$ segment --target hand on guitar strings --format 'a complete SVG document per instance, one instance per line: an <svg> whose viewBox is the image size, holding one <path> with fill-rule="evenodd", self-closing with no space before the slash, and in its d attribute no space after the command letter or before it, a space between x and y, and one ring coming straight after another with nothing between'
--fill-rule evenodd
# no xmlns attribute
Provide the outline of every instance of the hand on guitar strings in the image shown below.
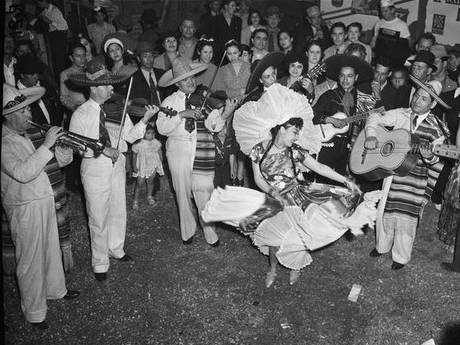
<svg viewBox="0 0 460 345"><path fill-rule="evenodd" d="M374 150L374 149L378 148L379 143L378 142L377 137L373 136L368 136L370 137L367 137L364 143L364 147L369 150Z"/></svg>

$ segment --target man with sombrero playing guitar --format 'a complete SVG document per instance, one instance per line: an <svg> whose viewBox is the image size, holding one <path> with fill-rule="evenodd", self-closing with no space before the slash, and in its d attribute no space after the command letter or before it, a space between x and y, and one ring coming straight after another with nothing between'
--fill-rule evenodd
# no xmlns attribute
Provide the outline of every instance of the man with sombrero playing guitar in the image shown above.
<svg viewBox="0 0 460 345"><path fill-rule="evenodd" d="M365 136L364 147L369 154L383 152L382 144L383 140L378 138L380 132L385 131L382 126L393 127L393 131L404 129L418 137L420 154L413 169L405 176L396 175L385 178L383 185L384 193L379 205L376 232L376 246L370 253L370 257L377 257L392 250L392 269L397 270L402 268L409 262L417 228L425 206L430 196L443 165L428 147L444 141L446 131L431 111L437 103L447 108L450 107L439 98L442 88L440 81L432 81L425 83L410 75L411 80L419 87L412 99L410 108L400 108L388 111L384 115L373 113L369 116L365 128ZM397 145L392 151L398 151ZM392 142L397 143L397 139Z"/></svg>
<svg viewBox="0 0 460 345"><path fill-rule="evenodd" d="M346 128L348 124L347 120L358 114L364 114L375 107L376 100L370 95L363 93L356 88L356 84L373 79L373 72L371 66L364 61L354 56L336 55L326 59L326 75L327 77L338 81L338 85L335 89L329 90L322 94L313 108L314 112L313 123L319 125L323 138L323 144L318 157L318 161L332 168L340 174L344 175L347 174L347 167L350 148L353 140L363 126L364 122L362 119ZM335 184L334 181L318 176L317 181L322 183ZM328 129L330 129L338 134L328 139L326 134Z"/></svg>
<svg viewBox="0 0 460 345"><path fill-rule="evenodd" d="M96 58L90 61L87 66L87 72L68 76L70 81L79 86L90 87L90 98L73 113L70 124L70 131L90 138L98 139L106 145L102 154L97 156L90 150L84 153L81 168L81 177L85 194L91 240L92 258L92 266L97 280L102 281L106 279L109 266L109 256L124 262L133 260L124 250L127 217L125 188L126 182L125 157L122 153L127 151L127 141L131 143L144 136L146 125L158 111L158 107L152 105L146 106L146 111L141 120L134 126L129 116L121 112L121 119L108 118L101 106L113 95L113 85L126 81L131 76L119 74L115 75L108 71L102 62Z"/></svg>

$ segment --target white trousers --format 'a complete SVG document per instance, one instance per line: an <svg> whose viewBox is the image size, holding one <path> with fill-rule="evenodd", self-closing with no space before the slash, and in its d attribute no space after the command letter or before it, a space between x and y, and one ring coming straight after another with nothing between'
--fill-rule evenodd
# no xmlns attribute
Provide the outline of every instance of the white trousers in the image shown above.
<svg viewBox="0 0 460 345"><path fill-rule="evenodd" d="M125 187L126 182L125 167L125 158L123 154L120 154L116 163L113 165L110 159L102 155L97 158L82 159L81 168L81 177L85 194L91 240L92 260L92 265L94 273L103 273L108 271L109 265L109 255L116 258L120 258L125 255L124 248L126 229L126 221L127 217Z"/></svg>
<svg viewBox="0 0 460 345"><path fill-rule="evenodd" d="M393 261L403 264L407 264L410 260L414 241L418 224L417 220L400 214L391 213L389 214L385 213L383 216L383 227L377 227L376 232L376 248L379 253L386 253L392 250L392 257Z"/></svg>
<svg viewBox="0 0 460 345"><path fill-rule="evenodd" d="M213 182L214 174L208 174L204 175L192 173L193 160L195 153L195 146L187 142L170 138L168 141L166 154L179 209L179 213L181 236L184 241L189 239L196 233L197 223L194 214L194 206L191 199L193 195L198 212L200 224L203 230L206 242L210 244L215 243L218 239L214 223L206 223L201 216L201 212L209 199L214 188Z"/></svg>
<svg viewBox="0 0 460 345"><path fill-rule="evenodd" d="M12 239L15 246L16 266L16 271L21 298L21 307L27 322L41 322L45 320L47 309L47 299L61 299L67 292L59 242L58 231L56 220L55 204L53 196L44 199L33 201L23 205L4 205L10 226Z"/></svg>

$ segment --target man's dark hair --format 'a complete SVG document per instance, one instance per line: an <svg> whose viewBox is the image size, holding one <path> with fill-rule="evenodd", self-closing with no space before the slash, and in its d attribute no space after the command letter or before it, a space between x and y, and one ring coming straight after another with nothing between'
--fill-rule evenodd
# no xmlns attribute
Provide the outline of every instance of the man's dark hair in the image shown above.
<svg viewBox="0 0 460 345"><path fill-rule="evenodd" d="M342 22L338 22L334 23L331 27L330 32L332 33L334 29L334 28L338 28L338 27L343 29L344 32L346 32L346 27L344 23Z"/></svg>
<svg viewBox="0 0 460 345"><path fill-rule="evenodd" d="M436 39L434 35L430 32L424 32L417 41L418 44L422 39L431 40L433 46L436 42Z"/></svg>
<svg viewBox="0 0 460 345"><path fill-rule="evenodd" d="M354 23L349 24L346 29L347 32L351 27L355 27L359 29L360 32L362 32L363 28L361 23L357 22L352 22Z"/></svg>

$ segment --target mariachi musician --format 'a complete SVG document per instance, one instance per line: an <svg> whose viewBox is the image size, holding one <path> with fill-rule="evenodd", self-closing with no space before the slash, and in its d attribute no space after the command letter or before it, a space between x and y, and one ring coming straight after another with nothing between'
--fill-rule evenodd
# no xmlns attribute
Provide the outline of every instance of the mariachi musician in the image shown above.
<svg viewBox="0 0 460 345"><path fill-rule="evenodd" d="M322 133L324 133L324 125L329 124L338 129L344 128L347 124L344 120L333 117L339 112L343 113L348 117L352 116L358 113L363 113L374 108L376 100L370 95L363 93L356 88L357 84L362 82L371 80L373 77L373 72L371 66L364 61L354 56L336 55L326 60L326 76L337 81L339 86L322 94L313 108L314 114L313 123L320 126ZM344 133L335 135L329 142L323 142L318 158L319 162L330 167L342 175L346 175L349 153L354 138L362 127L364 122L354 124ZM317 176L317 181L322 183L335 184L336 182L321 176Z"/></svg>
<svg viewBox="0 0 460 345"><path fill-rule="evenodd" d="M403 268L410 260L416 233L424 208L429 199L443 165L428 147L433 145L442 143L445 139L446 130L441 122L430 112L437 103L446 108L450 107L438 97L443 87L439 81L432 81L425 83L410 75L411 79L418 88L411 100L411 108L400 108L388 111L383 115L374 113L369 116L365 128L366 139L363 145L369 152L379 147L379 141L377 137L378 126L393 127L393 130L402 128L417 136L420 141L420 153L415 168L406 176L390 176L385 179L383 185L383 196L379 204L376 231L376 246L370 253L370 257L377 257L391 250L393 262L391 267L394 271Z"/></svg>
<svg viewBox="0 0 460 345"><path fill-rule="evenodd" d="M113 84L121 83L127 80L130 76L109 73L103 62L96 58L89 62L86 69L87 73L70 75L69 80L79 86L90 87L90 98L73 113L70 125L71 131L84 136L102 141L106 146L102 154L97 155L89 151L84 153L81 168L81 176L85 194L91 240L92 258L92 265L96 280L101 281L106 279L109 266L109 256L124 262L133 260L124 250L127 217L125 187L126 183L125 158L123 154L127 149L127 142L132 142L144 136L146 125L159 109L155 106L146 106L146 112L141 120L134 126L129 116L120 109L117 116L108 118L102 106L113 94Z"/></svg>
<svg viewBox="0 0 460 345"><path fill-rule="evenodd" d="M163 112L159 113L156 125L159 133L168 137L166 144L166 154L178 205L180 222L181 236L184 244L191 244L198 225L194 216L194 209L191 199L193 195L199 215L209 199L214 188L215 150L215 143L211 134L219 132L223 129L226 118L231 115L237 104L236 100L226 100L225 109L214 109L205 117L198 104L192 105L189 98L196 91L196 81L194 76L207 68L207 64L191 63L187 60L179 57L173 61L171 70L167 71L161 78L158 83L160 87L168 87L175 84L179 89L164 100L161 106L171 108L177 112L177 116L168 116ZM206 242L212 246L219 246L219 240L213 224L204 222L200 215L200 224L203 229Z"/></svg>

